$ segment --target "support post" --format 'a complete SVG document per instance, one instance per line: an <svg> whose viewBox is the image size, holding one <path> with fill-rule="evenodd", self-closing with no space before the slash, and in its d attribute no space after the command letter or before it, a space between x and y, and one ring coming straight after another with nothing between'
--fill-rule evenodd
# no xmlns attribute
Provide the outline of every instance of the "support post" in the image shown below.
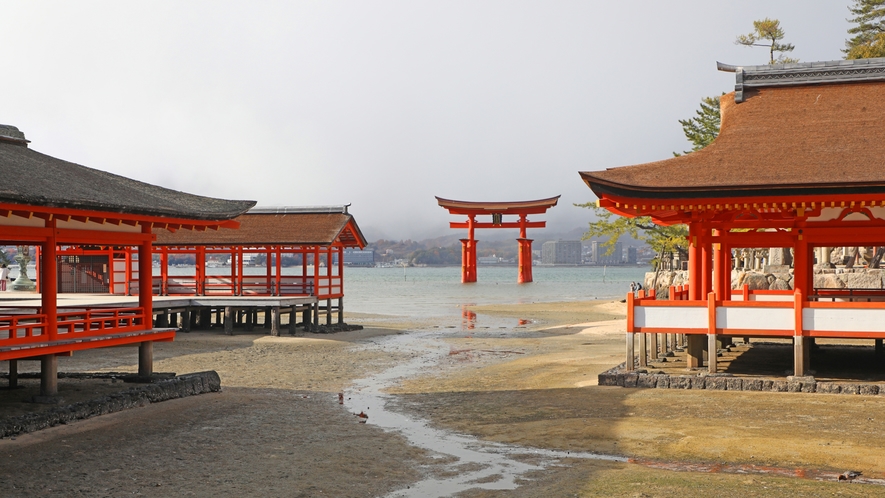
<svg viewBox="0 0 885 498"><path fill-rule="evenodd" d="M703 363L703 341L704 337L702 335L694 334L686 334L687 345L686 348L686 361L688 369L693 369L700 368Z"/></svg>
<svg viewBox="0 0 885 498"><path fill-rule="evenodd" d="M708 373L717 373L718 369L718 363L717 359L718 349L716 330L716 292L711 292L707 295L708 317L708 330L707 339L708 361Z"/></svg>
<svg viewBox="0 0 885 498"><path fill-rule="evenodd" d="M659 355L658 352L658 334L652 332L649 336L649 353L650 359L657 360Z"/></svg>
<svg viewBox="0 0 885 498"><path fill-rule="evenodd" d="M46 318L46 334L50 341L57 340L57 334L58 330L57 321L57 260L56 253L57 243L55 235L56 221L54 217L44 223L50 230L51 234L44 243L40 252L39 260L41 264L39 280L41 281L41 299L42 313ZM147 309L146 315L150 313L151 309Z"/></svg>
<svg viewBox="0 0 885 498"><path fill-rule="evenodd" d="M192 312L187 308L182 311L181 316L181 321L180 328L185 332L190 332L191 328Z"/></svg>
<svg viewBox="0 0 885 498"><path fill-rule="evenodd" d="M58 363L57 356L53 354L41 356L41 381L40 396L56 396L58 393L58 376L57 371Z"/></svg>
<svg viewBox="0 0 885 498"><path fill-rule="evenodd" d="M532 239L522 238L518 238L518 283L530 283L533 281L532 266Z"/></svg>
<svg viewBox="0 0 885 498"><path fill-rule="evenodd" d="M341 326L344 322L344 318L343 320L344 313L343 296L342 296L338 298L338 310L337 323ZM343 277L342 280L343 282Z"/></svg>
<svg viewBox="0 0 885 498"><path fill-rule="evenodd" d="M700 300L701 296L700 281L700 260L701 256L698 244L698 228L696 224L692 223L689 227L689 279L688 300Z"/></svg>
<svg viewBox="0 0 885 498"><path fill-rule="evenodd" d="M639 367L647 367L648 363L648 358L647 335L649 334L643 333L639 333L639 344L638 348L639 358Z"/></svg>
<svg viewBox="0 0 885 498"><path fill-rule="evenodd" d="M145 341L140 343L139 347L138 368L138 377L144 378L149 377L153 374L153 341Z"/></svg>
<svg viewBox="0 0 885 498"><path fill-rule="evenodd" d="M326 323L329 327L330 326L332 322L331 314L332 306L332 300L327 298L326 303Z"/></svg>
<svg viewBox="0 0 885 498"><path fill-rule="evenodd" d="M634 348L634 332L626 332L626 358L625 367L626 371L634 371L635 369L634 363L635 359Z"/></svg>
<svg viewBox="0 0 885 498"><path fill-rule="evenodd" d="M803 293L799 290L794 290L794 314L795 318L794 341L794 376L806 376L810 365L810 351L811 339L804 336L803 313Z"/></svg>
<svg viewBox="0 0 885 498"><path fill-rule="evenodd" d="M11 389L14 389L18 387L18 370L17 366L18 364L18 360L9 360L9 366L8 364L9 374L9 383L8 387Z"/></svg>
<svg viewBox="0 0 885 498"><path fill-rule="evenodd" d="M153 328L152 319L153 310L152 301L152 246L151 239L148 238L138 246L138 301L144 317L143 329L147 330ZM142 234L151 235L151 223L144 223L142 227Z"/></svg>
<svg viewBox="0 0 885 498"><path fill-rule="evenodd" d="M226 335L233 335L233 310L231 306L225 306L224 309L224 316L223 320L224 324L224 331Z"/></svg>
<svg viewBox="0 0 885 498"><path fill-rule="evenodd" d="M280 306L275 306L271 308L271 336L277 337L280 336Z"/></svg>

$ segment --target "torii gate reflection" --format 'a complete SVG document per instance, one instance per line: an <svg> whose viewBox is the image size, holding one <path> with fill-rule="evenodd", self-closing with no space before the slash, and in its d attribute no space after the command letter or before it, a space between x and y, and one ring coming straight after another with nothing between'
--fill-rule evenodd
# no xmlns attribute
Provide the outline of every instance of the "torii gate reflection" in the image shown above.
<svg viewBox="0 0 885 498"><path fill-rule="evenodd" d="M478 228L518 228L520 232L518 240L518 283L532 282L532 239L526 238L526 228L546 228L546 221L528 221L528 215L545 213L548 209L556 205L560 196L528 201L504 202L477 202L452 200L436 197L439 205L448 210L451 214L467 216L467 222L450 222L450 228L465 228L469 231L466 239L460 239L462 243L462 283L476 282L476 240L473 231ZM491 222L477 222L476 217L480 215L491 215ZM503 222L504 215L519 215L518 221Z"/></svg>

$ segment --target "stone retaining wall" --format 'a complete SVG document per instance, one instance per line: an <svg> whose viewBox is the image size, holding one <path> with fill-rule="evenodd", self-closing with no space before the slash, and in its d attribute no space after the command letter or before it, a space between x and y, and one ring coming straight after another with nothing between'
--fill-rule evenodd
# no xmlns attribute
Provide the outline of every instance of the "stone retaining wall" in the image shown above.
<svg viewBox="0 0 885 498"><path fill-rule="evenodd" d="M727 374L671 375L661 373L651 374L639 370L629 373L625 371L625 363L599 374L598 385L634 388L683 389L695 389L741 391L786 392L868 395L885 395L885 384L877 384L842 382L818 382L812 377L789 377L782 379L747 377L735 377Z"/></svg>
<svg viewBox="0 0 885 498"><path fill-rule="evenodd" d="M116 412L135 407L163 401L222 390L219 376L214 370L178 376L149 384L140 385L119 393L92 400L55 408L42 412L0 420L0 438L18 435L97 416Z"/></svg>

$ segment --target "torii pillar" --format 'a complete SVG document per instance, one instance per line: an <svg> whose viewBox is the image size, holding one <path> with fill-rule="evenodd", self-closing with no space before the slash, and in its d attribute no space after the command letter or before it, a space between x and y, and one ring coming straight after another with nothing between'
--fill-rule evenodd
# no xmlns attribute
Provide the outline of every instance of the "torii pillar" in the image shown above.
<svg viewBox="0 0 885 498"><path fill-rule="evenodd" d="M519 228L518 249L518 283L532 283L532 239L527 238L527 228L543 228L547 225L545 221L532 222L527 219L529 214L542 214L557 204L559 196L555 197L531 201L505 202L484 202L456 201L436 197L439 205L454 214L467 216L467 222L450 222L450 228L465 228L469 231L466 239L460 239L462 246L462 283L471 283L477 281L476 263L477 253L476 249L475 228ZM491 222L477 222L476 217L480 215L491 215ZM502 220L504 215L518 215L520 220L506 222Z"/></svg>

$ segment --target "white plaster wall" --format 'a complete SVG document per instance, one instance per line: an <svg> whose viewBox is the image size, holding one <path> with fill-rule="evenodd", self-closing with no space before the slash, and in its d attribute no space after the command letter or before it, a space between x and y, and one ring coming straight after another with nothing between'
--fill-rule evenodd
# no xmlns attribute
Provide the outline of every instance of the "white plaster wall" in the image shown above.
<svg viewBox="0 0 885 498"><path fill-rule="evenodd" d="M686 328L708 328L707 307L650 307L638 306L634 308L634 327L641 327Z"/></svg>
<svg viewBox="0 0 885 498"><path fill-rule="evenodd" d="M794 330L794 308L740 308L718 307L716 311L716 328L749 329Z"/></svg>
<svg viewBox="0 0 885 498"><path fill-rule="evenodd" d="M860 332L885 332L885 309L839 309L805 308L803 312L803 328L807 330L849 332L853 331Z"/></svg>

